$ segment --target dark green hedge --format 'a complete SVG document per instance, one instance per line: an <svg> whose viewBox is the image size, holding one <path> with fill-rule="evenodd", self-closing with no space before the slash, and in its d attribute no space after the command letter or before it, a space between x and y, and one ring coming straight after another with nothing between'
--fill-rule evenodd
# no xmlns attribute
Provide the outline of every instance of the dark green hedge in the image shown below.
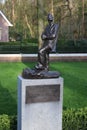
<svg viewBox="0 0 87 130"><path fill-rule="evenodd" d="M9 43L2 42L4 43L0 42L0 54L13 54L26 53L30 54L35 53L37 53L38 49L38 44L36 43L26 42L22 43L24 42L7 42Z"/></svg>
<svg viewBox="0 0 87 130"><path fill-rule="evenodd" d="M57 47L57 52L60 53L87 53L87 40L75 40L77 41L69 40L58 40Z"/></svg>
<svg viewBox="0 0 87 130"><path fill-rule="evenodd" d="M38 51L38 41L33 40L33 41L31 40L29 41L19 42L15 42L1 43L0 41L0 54L14 54L25 53L30 54L39 52ZM58 40L58 42L56 48L56 52L59 53L87 53L87 40L79 40L75 41L71 40Z"/></svg>
<svg viewBox="0 0 87 130"><path fill-rule="evenodd" d="M85 108L76 110L75 109L67 110L63 111L63 130L87 130L87 108ZM0 115L0 130L17 130L17 116L10 116L3 114L5 115Z"/></svg>

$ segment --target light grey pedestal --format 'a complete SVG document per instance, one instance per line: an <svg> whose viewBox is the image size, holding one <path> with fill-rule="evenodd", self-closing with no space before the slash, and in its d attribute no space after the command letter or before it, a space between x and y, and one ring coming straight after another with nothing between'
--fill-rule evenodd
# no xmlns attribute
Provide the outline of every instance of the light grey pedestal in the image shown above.
<svg viewBox="0 0 87 130"><path fill-rule="evenodd" d="M63 78L48 79L23 79L20 75L18 78L18 126L17 130L62 130L62 111L63 95ZM54 101L49 100L45 102L45 101L43 102L39 101L41 102L35 101L37 102L31 102L34 100L32 100L26 104L26 90L27 86L30 86L36 89L37 91L36 87L51 86L49 85L53 86L55 85L59 87L60 87L60 97L58 101L54 99ZM51 92L47 92L50 93L47 95L50 95ZM53 90L55 93L57 92ZM31 98L32 95L31 94L30 97ZM36 99L35 96L34 98ZM33 95L34 96L34 93Z"/></svg>

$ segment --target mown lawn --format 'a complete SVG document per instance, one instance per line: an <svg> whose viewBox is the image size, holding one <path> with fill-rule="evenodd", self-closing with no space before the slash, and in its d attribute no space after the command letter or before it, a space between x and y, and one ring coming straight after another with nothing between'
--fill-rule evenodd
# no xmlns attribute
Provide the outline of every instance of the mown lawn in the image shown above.
<svg viewBox="0 0 87 130"><path fill-rule="evenodd" d="M51 66L52 69L55 69L60 71L62 76L64 79L64 106L63 104L64 109L69 108L76 108L87 107L87 62L64 62L60 63L60 62L58 63L53 63Z"/></svg>
<svg viewBox="0 0 87 130"><path fill-rule="evenodd" d="M87 62L55 62L50 64L50 68L51 70L55 70L59 71L64 79L64 102L63 107L64 109L69 108L78 108L87 107ZM17 76L20 75L23 69L24 68L29 67L34 68L32 67L36 64L34 63L9 63L5 62L7 63L0 63L0 114L7 114L12 115L17 114Z"/></svg>

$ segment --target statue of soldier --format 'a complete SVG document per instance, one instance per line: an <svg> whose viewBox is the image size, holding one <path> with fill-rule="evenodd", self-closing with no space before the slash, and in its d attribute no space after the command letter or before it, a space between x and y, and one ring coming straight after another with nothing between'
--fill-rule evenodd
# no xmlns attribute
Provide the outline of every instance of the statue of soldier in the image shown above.
<svg viewBox="0 0 87 130"><path fill-rule="evenodd" d="M39 51L38 52L38 64L34 67L38 70L49 70L49 53L51 52L55 52L56 50L56 44L58 36L58 26L59 28L58 24L54 24L54 19L52 15L53 14L48 14L47 19L48 19L48 23L49 23L45 29L41 36L43 43L43 44Z"/></svg>

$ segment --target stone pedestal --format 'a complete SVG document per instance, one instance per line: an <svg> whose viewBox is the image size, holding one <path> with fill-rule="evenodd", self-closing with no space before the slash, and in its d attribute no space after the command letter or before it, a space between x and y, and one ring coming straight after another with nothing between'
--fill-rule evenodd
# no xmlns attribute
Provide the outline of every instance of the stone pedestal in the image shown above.
<svg viewBox="0 0 87 130"><path fill-rule="evenodd" d="M18 126L17 130L62 130L62 112L63 94L63 78L59 77L61 78L47 79L23 79L20 75L18 78Z"/></svg>

